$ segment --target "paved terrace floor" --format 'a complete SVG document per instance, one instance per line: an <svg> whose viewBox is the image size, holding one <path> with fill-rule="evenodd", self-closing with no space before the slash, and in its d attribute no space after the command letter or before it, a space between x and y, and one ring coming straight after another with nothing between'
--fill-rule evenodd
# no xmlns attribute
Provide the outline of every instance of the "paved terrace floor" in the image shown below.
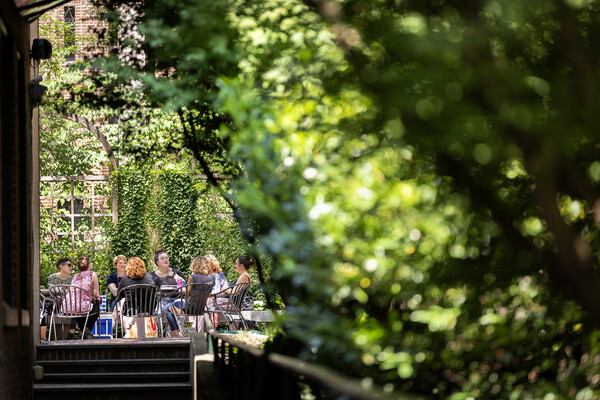
<svg viewBox="0 0 600 400"><path fill-rule="evenodd" d="M154 342L157 343L163 343L167 342L170 343L174 341L181 342L190 342L190 337L165 337L163 338L138 338L134 339L128 338L100 339L87 339L83 340L79 339L73 340L56 340L42 342L41 345L56 346L66 346L75 344L77 345L86 344L95 344L99 346L104 346L116 344L129 344Z"/></svg>

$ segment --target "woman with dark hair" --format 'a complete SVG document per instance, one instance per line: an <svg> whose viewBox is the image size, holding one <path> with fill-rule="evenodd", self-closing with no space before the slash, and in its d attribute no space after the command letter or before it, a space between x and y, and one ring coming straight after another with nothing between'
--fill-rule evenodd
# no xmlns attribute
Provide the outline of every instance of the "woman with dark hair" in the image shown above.
<svg viewBox="0 0 600 400"><path fill-rule="evenodd" d="M69 258L60 258L57 262L56 266L59 271L60 272L51 274L48 278L48 285L67 285L71 283L72 278L70 275L73 269L73 266Z"/></svg>
<svg viewBox="0 0 600 400"><path fill-rule="evenodd" d="M236 280L230 286L230 287L235 285L239 283L246 283L250 284L251 280L249 270L254 264L254 259L248 256L243 255L237 257L235 263L236 271L240 274ZM221 291L221 294L227 294L231 292L231 289Z"/></svg>
<svg viewBox="0 0 600 400"><path fill-rule="evenodd" d="M73 268L73 266L69 258L61 258L57 261L56 266L59 271L60 272L49 275L48 280L48 287L59 285L70 285L72 279L71 275ZM40 300L40 332L42 341L46 341L46 335L49 315L52 313L53 302L49 300L44 301Z"/></svg>
<svg viewBox="0 0 600 400"><path fill-rule="evenodd" d="M210 297L207 301L207 306L213 309L216 307L215 300L219 306L225 306L228 302L227 295L231 293L232 287L239 283L245 283L250 284L251 280L249 270L254 264L254 259L248 256L242 255L237 257L235 263L236 271L240 274L236 280L230 285L229 289L221 291L218 297ZM213 324L216 326L218 321L216 314L212 313ZM244 299L244 303L248 301L252 304L252 299L247 293Z"/></svg>
<svg viewBox="0 0 600 400"><path fill-rule="evenodd" d="M179 270L170 268L170 263L169 258L165 250L161 248L155 251L155 255L154 259L157 269L150 274L159 288L165 285L176 285L179 287L183 287L186 280L185 275ZM178 331L178 326L172 313L166 312L165 314L171 328L171 332L172 336L179 336ZM168 310L171 304L167 299L162 299L161 304L164 310Z"/></svg>
<svg viewBox="0 0 600 400"><path fill-rule="evenodd" d="M251 280L249 270L254 265L255 261L253 258L245 255L237 257L236 261L236 270L240 275L237 279L233 284L246 283L251 284ZM253 296L246 292L241 308L243 310L253 310Z"/></svg>
<svg viewBox="0 0 600 400"><path fill-rule="evenodd" d="M165 249L161 249L156 250L154 259L157 269L150 274L158 286L169 285L176 285L179 287L183 286L186 280L185 275L179 270L170 268L170 261Z"/></svg>
<svg viewBox="0 0 600 400"><path fill-rule="evenodd" d="M85 317L78 318L73 320L66 340L74 339L75 328L78 326L84 330L85 337L89 339L95 337L90 333L99 315L99 304L100 300L98 276L95 272L90 270L90 259L86 256L82 256L77 261L77 266L80 272L72 278L71 285L79 287L90 293L82 296L80 304L78 301L73 302L69 301L62 305L67 307L69 312L86 312L89 308L91 303L92 307L85 327ZM71 308L76 306L76 310Z"/></svg>
<svg viewBox="0 0 600 400"><path fill-rule="evenodd" d="M240 275L233 284L232 286L238 283L242 283L242 282L250 284L251 280L249 272L250 268L254 265L254 259L246 255L242 255L237 257L235 264L236 270Z"/></svg>

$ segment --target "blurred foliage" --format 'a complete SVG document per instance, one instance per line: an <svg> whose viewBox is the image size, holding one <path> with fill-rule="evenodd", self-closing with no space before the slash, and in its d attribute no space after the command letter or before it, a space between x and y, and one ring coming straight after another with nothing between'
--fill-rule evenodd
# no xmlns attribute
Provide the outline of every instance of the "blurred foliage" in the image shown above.
<svg viewBox="0 0 600 400"><path fill-rule="evenodd" d="M600 16L597 1L499 0L482 2L383 0L318 1L273 0L259 1L157 0L150 2L104 0L105 17L123 27L120 57L110 57L97 64L123 88L136 81L135 93L147 104L175 112L181 119L185 144L207 171L211 154L234 171L233 192L212 182L232 208L255 252L273 260L271 275L287 306L281 334L271 348L327 365L361 379L365 388L380 384L386 393L401 390L454 399L588 399L600 397L600 314L596 202L600 170L597 151L597 119Z"/></svg>

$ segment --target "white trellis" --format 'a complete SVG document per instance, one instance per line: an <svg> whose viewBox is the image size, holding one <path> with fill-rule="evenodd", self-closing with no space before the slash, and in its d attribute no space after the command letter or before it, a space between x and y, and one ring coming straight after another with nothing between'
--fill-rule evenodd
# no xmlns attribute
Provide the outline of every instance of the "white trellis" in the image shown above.
<svg viewBox="0 0 600 400"><path fill-rule="evenodd" d="M42 231L41 235L54 245L54 241L61 237L69 236L71 240L71 248L75 249L76 238L81 235L90 237L107 236L107 232L102 228L102 224L97 223L98 219L112 217L113 224L117 222L117 217L114 205L112 211L109 209L108 202L111 198L114 203L117 199L110 190L110 177L106 175L92 175L88 176L45 176L40 178L40 184L49 184L49 194L40 196L40 203L41 211L45 209L49 211L51 230ZM90 229L82 231L78 229L77 218L91 218ZM214 191L209 194L201 194L200 198L209 198L216 211L219 197ZM75 190L75 185L79 182L90 186L86 194ZM234 218L230 210L223 212L213 211L213 214L225 218ZM59 229L59 219L68 219L68 229ZM56 190L56 186L65 184L69 184L69 190ZM97 186L105 186L104 194L97 194ZM67 208L58 206L59 199L67 202ZM201 179L206 179L205 175L197 175ZM59 212L60 207L68 212ZM104 238L100 243L107 244ZM90 205L86 208L81 205Z"/></svg>
<svg viewBox="0 0 600 400"><path fill-rule="evenodd" d="M95 237L108 235L104 229L100 229L102 225L97 223L99 218L114 217L108 206L108 201L112 196L108 194L98 194L96 189L100 185L109 187L103 192L110 193L110 183L109 176L103 175L93 176L46 176L40 178L41 184L50 184L49 195L40 196L40 204L42 209L49 209L51 231L41 232L47 239L53 241L62 236L69 236L71 240L71 247L75 249L75 238L80 235ZM90 218L90 229L79 231L76 222L78 218ZM56 230L58 218L69 220L69 230ZM85 193L76 193L75 186L76 182L81 182L85 185L89 185L89 191L82 191ZM57 184L69 183L70 189L68 194L64 194L64 190L60 191L55 190ZM68 207L65 213L58 212L58 200L66 200ZM86 203L89 207L85 207Z"/></svg>

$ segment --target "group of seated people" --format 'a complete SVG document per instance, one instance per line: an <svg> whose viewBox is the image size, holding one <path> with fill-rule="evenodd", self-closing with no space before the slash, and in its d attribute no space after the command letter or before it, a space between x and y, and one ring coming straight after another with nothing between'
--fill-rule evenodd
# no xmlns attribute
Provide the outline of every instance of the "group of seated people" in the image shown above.
<svg viewBox="0 0 600 400"><path fill-rule="evenodd" d="M95 338L91 332L99 316L99 309L101 298L99 291L99 282L97 274L90 269L90 259L86 255L78 258L77 263L78 273L71 277L73 266L71 262L68 258L61 258L57 262L58 273L51 274L48 279L48 283L49 287L60 285L70 285L79 287L85 290L85 295L75 301L68 301L63 305L64 311L81 313L86 311L92 307L86 322L86 317L76 318L72 319L67 336L67 340L71 340L75 339L75 333L77 326L82 329L86 338ZM41 339L45 340L48 321L48 317L51 313L52 302L46 302L40 314L41 322Z"/></svg>
<svg viewBox="0 0 600 400"><path fill-rule="evenodd" d="M133 257L129 259L122 255L115 257L113 262L116 272L110 274L107 278L107 285L110 292L109 302L111 312L116 316L116 306L123 298L123 288L133 285L142 284L154 285L159 288L166 285L181 288L188 284L207 283L212 285L211 294L221 293L225 294L230 287L217 259L214 255L198 256L192 260L190 268L192 274L186 279L185 275L178 269L171 268L167 252L163 249L157 249L154 258L157 269L147 274L145 262L140 257ZM81 287L90 293L87 304L82 304L80 308L85 309L92 305L87 324L83 329L86 337L93 337L90 332L99 316L100 295L97 274L89 269L89 258L83 256L76 262L80 272L71 278L69 274L73 267L68 259L60 259L57 265L60 272L49 276L49 285L68 284ZM179 330L173 312L185 306L179 302L172 303L164 297L161 301L162 309L168 311L165 313L170 329L171 336L179 336ZM236 270L239 274L238 278L231 286L242 282L250 284L250 277L249 270L255 261L247 256L238 256L235 263ZM85 321L79 318L72 321L69 333L68 339L72 339L76 326L82 327ZM209 307L214 306L212 297L207 300ZM44 331L41 338L45 337Z"/></svg>

